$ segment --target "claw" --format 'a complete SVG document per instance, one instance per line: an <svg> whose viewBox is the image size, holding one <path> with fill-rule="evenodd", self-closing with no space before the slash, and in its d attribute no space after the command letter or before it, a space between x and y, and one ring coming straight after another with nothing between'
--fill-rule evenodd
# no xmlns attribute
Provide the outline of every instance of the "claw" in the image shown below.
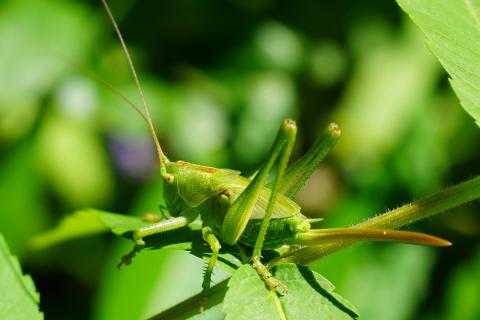
<svg viewBox="0 0 480 320"><path fill-rule="evenodd" d="M261 257L254 257L252 263L253 261L252 266L257 272L263 280L268 288L276 292L280 295L285 295L288 291L287 286L280 281L274 278L272 275L265 266L261 263L260 258Z"/></svg>
<svg viewBox="0 0 480 320"><path fill-rule="evenodd" d="M288 293L288 289L286 285L280 281L276 279L271 275L267 275L264 277L262 276L263 279L266 284L270 289L275 291L280 295L285 295Z"/></svg>
<svg viewBox="0 0 480 320"><path fill-rule="evenodd" d="M288 293L288 289L286 285L280 281L274 278L270 278L271 281L274 282L273 285L275 289L275 290L278 294L282 296L287 294Z"/></svg>
<svg viewBox="0 0 480 320"><path fill-rule="evenodd" d="M199 314L201 314L203 315L205 311L205 306L206 306L208 302L208 298L204 296L201 296L198 301L199 309Z"/></svg>
<svg viewBox="0 0 480 320"><path fill-rule="evenodd" d="M133 259L136 255L143 247L143 245L135 245L134 247L128 254L121 257L121 261L117 264L117 269L119 269L120 270L123 265L127 265L126 266L130 265Z"/></svg>

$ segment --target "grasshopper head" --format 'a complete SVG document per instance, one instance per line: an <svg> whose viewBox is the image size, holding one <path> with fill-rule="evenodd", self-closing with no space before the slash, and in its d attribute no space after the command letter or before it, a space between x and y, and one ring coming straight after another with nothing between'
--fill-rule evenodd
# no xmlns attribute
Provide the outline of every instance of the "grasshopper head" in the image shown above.
<svg viewBox="0 0 480 320"><path fill-rule="evenodd" d="M196 208L208 199L221 193L231 184L231 179L241 173L238 171L202 166L182 161L165 163L165 170L162 174L165 182L164 195L167 205L173 205L174 208L180 208L179 201L184 202L189 208Z"/></svg>

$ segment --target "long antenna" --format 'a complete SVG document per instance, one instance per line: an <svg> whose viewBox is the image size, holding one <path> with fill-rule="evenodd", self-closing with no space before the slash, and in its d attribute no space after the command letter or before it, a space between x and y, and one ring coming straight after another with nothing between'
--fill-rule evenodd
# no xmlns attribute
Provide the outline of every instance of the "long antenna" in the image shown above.
<svg viewBox="0 0 480 320"><path fill-rule="evenodd" d="M167 159L163 152L160 144L156 135L155 129L151 119L150 113L148 108L142 88L134 66L127 47L124 40L119 28L113 15L106 1L107 0L101 0L111 21L119 39L123 50L125 54L130 68L143 105L145 110L146 116L142 114L142 118L146 121L155 144L158 157L160 162L160 166L163 167L164 165L164 160ZM139 109L135 107L134 108L137 112L141 113ZM129 100L124 98L124 100ZM128 104L132 105L131 103Z"/></svg>

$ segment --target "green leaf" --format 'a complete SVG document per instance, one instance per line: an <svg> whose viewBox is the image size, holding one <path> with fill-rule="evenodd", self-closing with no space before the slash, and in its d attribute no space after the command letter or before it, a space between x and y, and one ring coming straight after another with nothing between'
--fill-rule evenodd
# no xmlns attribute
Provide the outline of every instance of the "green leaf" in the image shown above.
<svg viewBox="0 0 480 320"><path fill-rule="evenodd" d="M267 289L255 270L249 265L242 266L233 276L229 283L229 288L224 301L224 310L227 319L277 319L281 318L292 319L355 319L358 315L354 307L342 297L332 291L336 288L331 283L320 275L304 267L291 264L285 264L277 267L274 272L274 276L288 287L288 293L280 297L275 293Z"/></svg>
<svg viewBox="0 0 480 320"><path fill-rule="evenodd" d="M28 320L43 319L43 313L39 311L38 305L40 296L36 291L34 283L30 276L22 274L21 268L17 258L11 255L2 234L0 234L0 279L2 294L0 301L0 319L11 320L17 320L24 319Z"/></svg>
<svg viewBox="0 0 480 320"><path fill-rule="evenodd" d="M77 3L71 1L45 0L41 2L33 0L9 0L0 2L0 38L3 42L0 63L0 131L0 137L8 139L17 138L25 134L35 125L40 109L40 101L56 83L60 76L71 69L67 64L61 62L56 55L60 54L78 62L82 62L94 46L99 20L85 4Z"/></svg>
<svg viewBox="0 0 480 320"><path fill-rule="evenodd" d="M425 35L427 44L451 77L450 82L463 107L476 121L477 125L480 125L480 17L479 13L480 5L479 0L434 1L428 0L396 0L401 7L419 27Z"/></svg>
<svg viewBox="0 0 480 320"><path fill-rule="evenodd" d="M136 229L153 224L139 217L123 215L94 209L86 209L77 211L63 219L57 227L36 236L31 241L31 247L37 250L45 248L62 242L86 236L98 235L102 233L111 232L117 235L124 236L131 239L132 232ZM199 224L193 223L187 227L177 231L171 231L145 238L147 245L146 249L167 249L184 250L189 252L193 255L208 261L210 256L211 251L209 247L203 240L201 233ZM239 260L234 254L236 250L235 248L226 246L219 255L218 259L218 264L228 271L232 272L241 264Z"/></svg>
<svg viewBox="0 0 480 320"><path fill-rule="evenodd" d="M236 272L228 283L229 289L225 297L223 310L226 314L226 319L230 320L237 319L280 319L284 315L284 311L279 305L279 301L277 294L266 289L264 283L253 268L249 265L243 265Z"/></svg>
<svg viewBox="0 0 480 320"><path fill-rule="evenodd" d="M46 114L38 131L35 142L36 152L36 158L41 172L51 187L62 199L74 207L95 206L107 203L112 199L113 189L113 176L104 145L97 132L87 122L57 111L53 111Z"/></svg>
<svg viewBox="0 0 480 320"><path fill-rule="evenodd" d="M110 231L115 234L120 235L150 224L140 218L107 212L94 209L86 209L77 211L63 219L58 226L34 237L31 242L32 247L36 249L42 249L55 244L76 238L104 233Z"/></svg>
<svg viewBox="0 0 480 320"><path fill-rule="evenodd" d="M221 310L218 310L222 302L228 288L227 284L229 279L225 279L212 287L206 291L193 296L181 302L169 309L162 312L161 313L149 318L149 320L179 319L195 319L197 318L205 320L210 319L219 319L221 316ZM203 314L199 314L199 301L205 301L205 305L203 305Z"/></svg>

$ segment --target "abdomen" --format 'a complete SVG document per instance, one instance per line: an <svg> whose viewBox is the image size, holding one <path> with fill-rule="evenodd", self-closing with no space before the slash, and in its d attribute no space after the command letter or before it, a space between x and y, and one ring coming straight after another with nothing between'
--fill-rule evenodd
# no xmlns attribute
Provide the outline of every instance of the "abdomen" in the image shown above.
<svg viewBox="0 0 480 320"><path fill-rule="evenodd" d="M263 246L264 249L274 249L286 244L287 244L296 237L297 233L302 232L306 232L310 230L310 225L306 217L299 213L291 217L272 219L267 230ZM249 246L254 247L257 238L260 231L261 225L263 220L259 219L255 219L249 221L240 239L239 243Z"/></svg>

